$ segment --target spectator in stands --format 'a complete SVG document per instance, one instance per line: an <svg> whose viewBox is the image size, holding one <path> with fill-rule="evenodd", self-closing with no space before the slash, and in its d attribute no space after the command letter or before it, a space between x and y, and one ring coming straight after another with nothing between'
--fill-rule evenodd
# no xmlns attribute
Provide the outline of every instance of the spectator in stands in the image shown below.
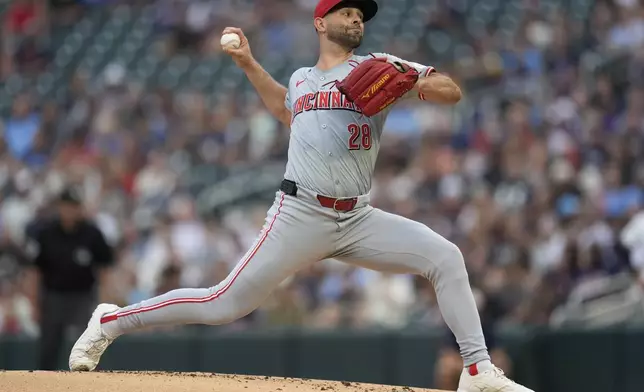
<svg viewBox="0 0 644 392"><path fill-rule="evenodd" d="M33 107L29 97L26 95L20 95L14 100L12 115L5 122L5 140L10 153L15 159L22 160L32 151L41 125L41 119L40 115Z"/></svg>
<svg viewBox="0 0 644 392"><path fill-rule="evenodd" d="M10 33L17 35L35 35L42 26L40 20L44 15L45 7L42 7L40 3L34 0L15 0L5 15L5 19L3 25L7 28Z"/></svg>
<svg viewBox="0 0 644 392"><path fill-rule="evenodd" d="M38 336L39 330L38 326L35 321L35 313L32 305L30 301L22 290L21 283L21 279L10 281L0 281L0 334L6 335L34 337Z"/></svg>
<svg viewBox="0 0 644 392"><path fill-rule="evenodd" d="M24 281L24 268L28 263L28 259L23 247L18 245L13 239L9 231L3 228L0 239L0 335L23 335L33 337L37 336L39 332L38 327L35 321L35 311L25 292L21 292L21 285Z"/></svg>
<svg viewBox="0 0 644 392"><path fill-rule="evenodd" d="M43 63L42 50L39 44L39 39L46 35L49 21L48 20L47 6L44 1L30 0L14 0L11 4L2 21L2 33L4 53L4 77L17 68L22 72L26 71L25 66L32 68L32 70L42 70Z"/></svg>

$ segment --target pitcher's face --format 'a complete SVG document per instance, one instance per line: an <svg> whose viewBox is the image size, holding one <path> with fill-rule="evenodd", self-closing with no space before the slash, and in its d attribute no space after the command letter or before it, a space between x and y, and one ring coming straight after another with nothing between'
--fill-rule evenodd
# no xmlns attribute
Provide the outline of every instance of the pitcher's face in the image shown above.
<svg viewBox="0 0 644 392"><path fill-rule="evenodd" d="M325 22L325 31L321 32L326 36L328 40L335 43L348 50L352 50L357 48L361 45L364 33L364 29L363 14L359 9L351 7L346 7L337 10L329 14L324 18Z"/></svg>

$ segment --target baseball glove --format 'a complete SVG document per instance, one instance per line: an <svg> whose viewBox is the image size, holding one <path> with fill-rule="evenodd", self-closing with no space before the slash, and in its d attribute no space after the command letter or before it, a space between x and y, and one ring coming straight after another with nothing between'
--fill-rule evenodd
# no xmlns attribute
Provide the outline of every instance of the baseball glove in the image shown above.
<svg viewBox="0 0 644 392"><path fill-rule="evenodd" d="M415 69L406 64L399 62L391 62L386 58L374 58L362 62L353 69L345 79L336 83L336 87L343 94L367 116L372 116L380 112L403 96L414 87L420 75Z"/></svg>

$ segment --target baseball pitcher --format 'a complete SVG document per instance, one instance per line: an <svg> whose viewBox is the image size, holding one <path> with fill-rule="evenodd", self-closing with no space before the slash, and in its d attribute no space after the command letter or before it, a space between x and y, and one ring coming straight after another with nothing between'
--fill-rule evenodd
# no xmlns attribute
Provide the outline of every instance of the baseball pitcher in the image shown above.
<svg viewBox="0 0 644 392"><path fill-rule="evenodd" d="M419 100L448 105L456 104L462 96L459 87L448 77L438 72L432 67L406 61L389 54L377 53L362 56L354 53L362 41L365 23L375 16L378 6L374 0L320 0L315 10L313 22L319 38L320 50L317 65L297 69L287 86L280 85L253 58L248 40L239 28L226 28L223 33L239 35L239 46L227 46L225 50L245 73L272 114L291 129L288 157L284 178L257 240L225 280L215 287L200 289L181 289L123 308L108 304L99 305L90 320L86 330L73 347L69 360L70 370L89 371L95 369L105 349L119 336L146 328L166 325L197 324L218 325L231 322L248 314L258 307L285 278L311 263L329 258L377 271L422 275L433 283L444 319L456 338L464 364L458 392L534 392L511 381L490 360L462 254L456 246L423 224L371 207L369 195L384 122L393 104L405 100Z"/></svg>

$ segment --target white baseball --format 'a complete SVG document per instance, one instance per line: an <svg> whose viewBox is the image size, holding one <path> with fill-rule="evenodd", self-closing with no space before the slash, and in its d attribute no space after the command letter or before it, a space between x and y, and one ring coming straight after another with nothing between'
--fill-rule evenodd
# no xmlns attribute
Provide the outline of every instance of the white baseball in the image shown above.
<svg viewBox="0 0 644 392"><path fill-rule="evenodd" d="M231 47L236 49L240 47L241 41L241 40L238 34L234 33L228 33L223 35L222 34L221 41L222 48Z"/></svg>

